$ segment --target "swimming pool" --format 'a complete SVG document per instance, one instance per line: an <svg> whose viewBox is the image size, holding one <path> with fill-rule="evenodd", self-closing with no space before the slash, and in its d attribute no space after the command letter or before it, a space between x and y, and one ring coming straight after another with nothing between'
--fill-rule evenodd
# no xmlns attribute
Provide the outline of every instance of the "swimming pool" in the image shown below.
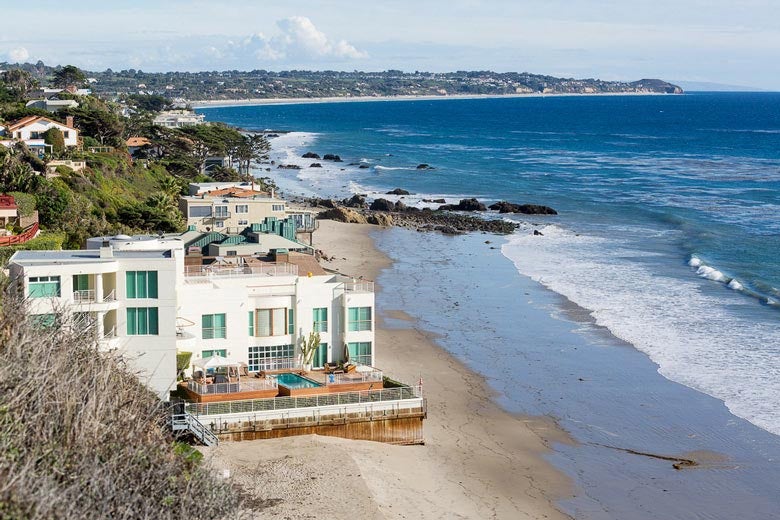
<svg viewBox="0 0 780 520"><path fill-rule="evenodd" d="M310 388L321 387L322 384L294 373L284 373L276 375L278 385L293 389Z"/></svg>

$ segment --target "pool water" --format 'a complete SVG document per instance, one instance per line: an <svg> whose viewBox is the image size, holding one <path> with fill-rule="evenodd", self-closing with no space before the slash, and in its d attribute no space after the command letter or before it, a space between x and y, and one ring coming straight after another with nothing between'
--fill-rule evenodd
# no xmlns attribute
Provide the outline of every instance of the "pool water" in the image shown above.
<svg viewBox="0 0 780 520"><path fill-rule="evenodd" d="M290 373L283 373L276 376L278 385L293 389L308 388L313 388L322 386L320 383L296 374Z"/></svg>

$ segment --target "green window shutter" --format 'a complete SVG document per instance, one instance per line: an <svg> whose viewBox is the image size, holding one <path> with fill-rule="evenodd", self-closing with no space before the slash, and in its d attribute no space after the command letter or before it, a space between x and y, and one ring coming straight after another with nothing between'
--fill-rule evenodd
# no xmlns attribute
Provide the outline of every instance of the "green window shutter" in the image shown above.
<svg viewBox="0 0 780 520"><path fill-rule="evenodd" d="M137 298L148 298L147 281L147 271L136 271L136 290Z"/></svg>
<svg viewBox="0 0 780 520"><path fill-rule="evenodd" d="M138 334L145 335L149 333L149 325L148 318L149 314L148 312L148 308L137 308L137 322Z"/></svg>
<svg viewBox="0 0 780 520"><path fill-rule="evenodd" d="M148 298L152 298L157 299L158 297L158 271L147 271L148 279Z"/></svg>
<svg viewBox="0 0 780 520"><path fill-rule="evenodd" d="M137 325L137 308L127 308L127 335L134 335L138 334Z"/></svg>
<svg viewBox="0 0 780 520"><path fill-rule="evenodd" d="M126 293L128 299L132 299L136 298L136 272L132 271L128 271L126 274Z"/></svg>
<svg viewBox="0 0 780 520"><path fill-rule="evenodd" d="M214 324L213 321L214 315L208 314L210 315L202 315L202 339L213 339L214 335L213 328Z"/></svg>
<svg viewBox="0 0 780 520"><path fill-rule="evenodd" d="M89 282L88 275L84 274L80 274L78 275L73 275L73 287L74 291L85 291L89 289Z"/></svg>
<svg viewBox="0 0 780 520"><path fill-rule="evenodd" d="M149 322L148 330L148 334L155 335L159 335L159 324L158 307L152 307L148 309L148 324Z"/></svg>
<svg viewBox="0 0 780 520"><path fill-rule="evenodd" d="M223 313L214 315L214 323L215 331L214 338L226 339L226 315Z"/></svg>
<svg viewBox="0 0 780 520"><path fill-rule="evenodd" d="M290 308L289 310L288 308L288 334L295 334L295 330L294 309Z"/></svg>
<svg viewBox="0 0 780 520"><path fill-rule="evenodd" d="M248 333L250 337L254 337L254 312L252 311L248 311Z"/></svg>

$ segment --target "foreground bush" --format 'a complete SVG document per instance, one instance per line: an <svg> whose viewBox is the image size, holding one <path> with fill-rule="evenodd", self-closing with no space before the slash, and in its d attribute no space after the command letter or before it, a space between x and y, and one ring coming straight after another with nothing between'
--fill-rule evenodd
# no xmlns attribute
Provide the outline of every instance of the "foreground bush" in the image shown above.
<svg viewBox="0 0 780 520"><path fill-rule="evenodd" d="M156 397L143 387L118 356L98 351L87 332L67 323L51 328L35 327L25 314L25 303L10 289L5 289L0 314L0 439L0 519L70 519L93 518L131 519L146 518L163 519L184 518L194 515L203 518L235 518L238 506L237 495L227 482L220 479L190 451L177 446L165 430L166 412Z"/></svg>

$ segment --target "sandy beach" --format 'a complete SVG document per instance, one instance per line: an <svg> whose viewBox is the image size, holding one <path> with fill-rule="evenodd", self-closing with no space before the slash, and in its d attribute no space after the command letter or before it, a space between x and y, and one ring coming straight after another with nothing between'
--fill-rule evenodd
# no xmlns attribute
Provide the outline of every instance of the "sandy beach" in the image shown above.
<svg viewBox="0 0 780 520"><path fill-rule="evenodd" d="M408 328L383 328L379 322L377 333L377 363L389 376L414 384L422 377L428 404L424 446L394 446L378 443L312 436L257 441L225 442L215 449L206 451L217 471L229 470L232 479L247 493L253 512L269 518L345 518L359 513L362 518L470 518L555 519L568 518L553 506L554 501L572 494L571 482L543 459L551 442L569 442L565 434L550 419L510 415L493 403L487 383L436 345L401 309L379 309L380 316L408 322ZM314 238L315 246L334 258L323 266L349 274L375 280L381 269L392 268L390 260L376 249L368 232L378 227L323 221Z"/></svg>
<svg viewBox="0 0 780 520"><path fill-rule="evenodd" d="M365 102L428 101L470 99L519 98L554 97L585 96L653 96L657 95L664 96L670 94L650 92L617 92L613 93L591 93L587 94L573 93L537 93L493 95L475 94L423 95L372 96L336 97L302 98L263 98L241 99L211 100L195 100L189 102L189 106L194 109L234 107L241 106L278 105L303 104L334 103Z"/></svg>

